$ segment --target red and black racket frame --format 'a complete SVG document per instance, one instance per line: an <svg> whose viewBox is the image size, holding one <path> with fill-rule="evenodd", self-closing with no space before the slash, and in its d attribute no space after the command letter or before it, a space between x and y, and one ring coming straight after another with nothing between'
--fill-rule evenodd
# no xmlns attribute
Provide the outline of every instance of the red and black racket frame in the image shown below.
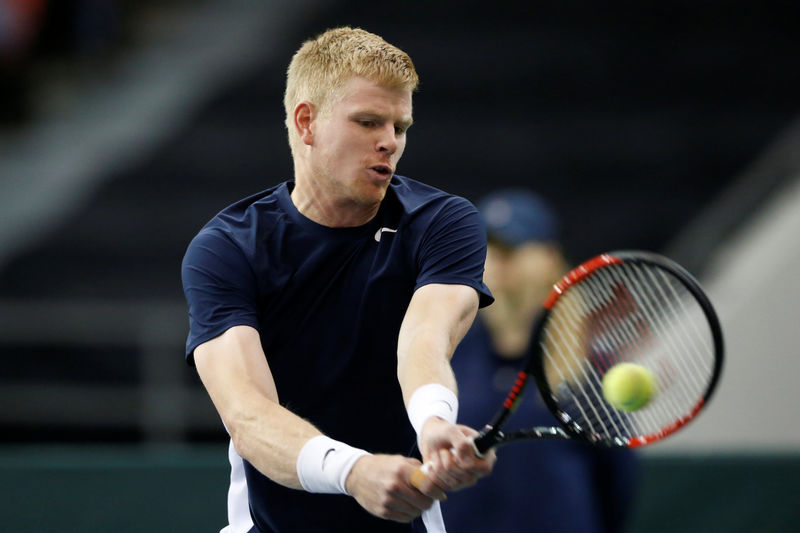
<svg viewBox="0 0 800 533"><path fill-rule="evenodd" d="M599 255L588 260L573 269L556 284L545 301L533 327L525 360L512 388L494 419L481 431L474 441L476 449L481 455L491 448L521 440L539 438L568 438L586 441L596 445L611 447L637 447L653 443L666 437L686 425L707 405L718 383L722 370L724 355L723 335L718 317L710 301L694 277L677 263L660 255L642 251L619 251ZM684 416L653 434L630 439L605 439L586 431L560 406L545 376L544 365L544 353L541 347L542 336L551 311L560 297L569 287L597 270L622 263L650 265L664 270L675 276L696 299L709 323L715 355L712 373L705 390L695 406ZM562 427L537 427L504 433L502 428L520 400L530 377L534 378L544 403Z"/></svg>

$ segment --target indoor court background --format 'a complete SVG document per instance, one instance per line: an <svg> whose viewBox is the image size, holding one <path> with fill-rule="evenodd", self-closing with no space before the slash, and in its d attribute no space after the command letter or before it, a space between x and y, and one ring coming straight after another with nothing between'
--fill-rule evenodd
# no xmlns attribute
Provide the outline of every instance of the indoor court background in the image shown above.
<svg viewBox="0 0 800 533"><path fill-rule="evenodd" d="M726 337L727 359L720 387L708 410L683 432L642 452L643 472L628 532L794 531L800 515L794 498L800 488L800 448L797 329L800 280L793 270L800 261L800 39L798 9L785 2L586 2L337 2L329 0L265 1L0 0L0 450L0 533L61 532L217 531L224 525L227 482L226 437L211 404L182 355L187 323L178 270L185 247L199 228L225 205L291 177L291 164L283 126L282 92L287 61L303 40L330 27L347 24L374 31L410 53L422 80L414 101L415 122L399 172L474 200L497 186L528 186L552 200L563 215L565 251L573 262L612 249L646 249L668 254L698 276L718 309Z"/></svg>

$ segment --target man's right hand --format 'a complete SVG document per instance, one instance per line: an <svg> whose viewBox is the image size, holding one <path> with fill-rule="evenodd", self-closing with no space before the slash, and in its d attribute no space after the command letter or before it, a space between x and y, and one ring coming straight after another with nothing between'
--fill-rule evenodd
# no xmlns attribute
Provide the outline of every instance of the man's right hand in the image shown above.
<svg viewBox="0 0 800 533"><path fill-rule="evenodd" d="M356 462L346 480L346 489L362 507L372 514L381 518L401 522L410 522L432 506L435 500L446 500L446 494L432 482L426 483L419 490L411 485L409 480L413 472L422 466L418 460L397 455L378 455L363 456Z"/></svg>

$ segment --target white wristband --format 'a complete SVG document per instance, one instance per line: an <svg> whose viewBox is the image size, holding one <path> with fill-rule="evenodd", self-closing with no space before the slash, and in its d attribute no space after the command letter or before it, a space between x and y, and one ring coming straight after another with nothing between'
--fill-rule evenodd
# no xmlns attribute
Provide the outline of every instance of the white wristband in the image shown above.
<svg viewBox="0 0 800 533"><path fill-rule="evenodd" d="M407 409L409 419L414 429L419 436L426 421L433 416L437 416L452 423L456 423L458 411L458 400L455 394L448 388L438 383L431 383L419 387L411 396Z"/></svg>
<svg viewBox="0 0 800 533"><path fill-rule="evenodd" d="M296 466L298 477L302 486L306 491L314 493L333 493L348 494L345 485L346 479L355 463L359 458L371 454L325 436L321 435L309 439L304 445L299 453Z"/></svg>

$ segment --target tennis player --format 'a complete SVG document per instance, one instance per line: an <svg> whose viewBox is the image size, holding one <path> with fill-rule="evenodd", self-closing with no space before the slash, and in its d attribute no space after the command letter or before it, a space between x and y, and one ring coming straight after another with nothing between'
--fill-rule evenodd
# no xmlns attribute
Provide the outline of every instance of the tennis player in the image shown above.
<svg viewBox="0 0 800 533"><path fill-rule="evenodd" d="M445 531L438 505L446 492L465 488L491 472L496 457L476 458L470 438L477 431L455 423L458 409L457 387L449 361L453 351L470 326L479 308L493 300L482 280L486 244L477 211L468 201L395 174L412 121L412 94L419 80L409 56L377 36L359 29L336 28L302 44L289 65L285 98L286 119L295 178L231 205L206 224L188 247L182 266L183 287L189 306L190 330L185 351L188 363L195 366L231 437L227 533ZM413 456L415 444L430 467L429 480L417 490L408 481L421 462Z"/></svg>

